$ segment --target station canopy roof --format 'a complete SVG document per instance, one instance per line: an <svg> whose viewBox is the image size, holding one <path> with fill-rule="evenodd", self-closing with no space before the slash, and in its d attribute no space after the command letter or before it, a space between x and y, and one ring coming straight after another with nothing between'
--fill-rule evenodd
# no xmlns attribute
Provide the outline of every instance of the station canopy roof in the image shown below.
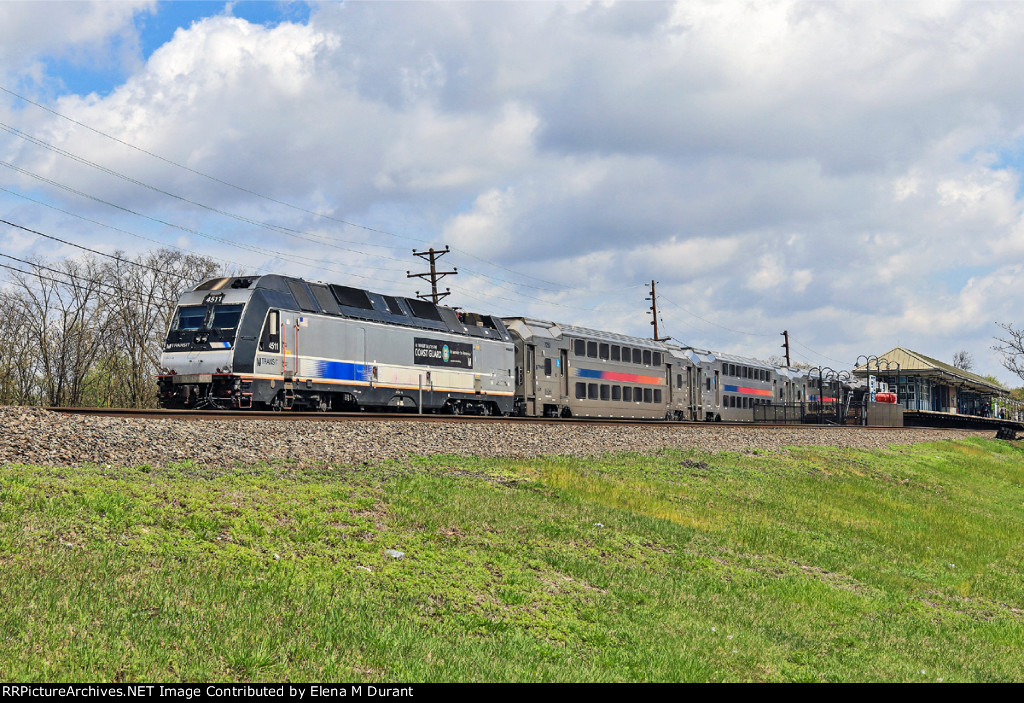
<svg viewBox="0 0 1024 703"><path fill-rule="evenodd" d="M891 376L897 373L897 363L900 376L911 375L929 377L954 386L962 385L973 391L986 394L997 394L1005 392L1003 388L976 374L966 371L911 350L901 347L897 347L878 356L882 367L876 368L873 359L869 364L857 366L852 373L862 376L873 374ZM886 361L890 363L886 369Z"/></svg>

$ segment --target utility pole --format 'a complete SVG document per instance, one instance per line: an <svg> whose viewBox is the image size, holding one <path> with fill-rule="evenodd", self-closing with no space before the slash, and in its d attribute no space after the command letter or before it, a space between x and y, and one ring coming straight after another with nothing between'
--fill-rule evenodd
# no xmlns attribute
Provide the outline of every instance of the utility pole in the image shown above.
<svg viewBox="0 0 1024 703"><path fill-rule="evenodd" d="M653 302L649 309L649 311L653 318L651 322L654 328L654 333L653 337L654 341L666 341L672 338L670 337L659 337L658 330L658 317L656 299L656 294L655 290L656 282L652 279L651 284L650 297L644 299Z"/></svg>
<svg viewBox="0 0 1024 703"><path fill-rule="evenodd" d="M425 252L419 252L412 250L414 255L429 261L430 271L422 273L413 274L407 270L407 278L417 277L430 280L431 286L431 293L421 295L418 290L416 294L418 298L425 300L429 299L435 304L450 294L450 288L447 288L443 293L438 293L437 286L437 282L445 276L457 274L457 267L450 271L440 272L436 270L436 261L442 256L450 251L447 245L444 250L436 250L432 248Z"/></svg>
<svg viewBox="0 0 1024 703"><path fill-rule="evenodd" d="M789 344L788 331L784 331L780 334L785 337L785 341L783 345L781 345L785 350L786 361L787 367L791 367L790 352L790 348Z"/></svg>

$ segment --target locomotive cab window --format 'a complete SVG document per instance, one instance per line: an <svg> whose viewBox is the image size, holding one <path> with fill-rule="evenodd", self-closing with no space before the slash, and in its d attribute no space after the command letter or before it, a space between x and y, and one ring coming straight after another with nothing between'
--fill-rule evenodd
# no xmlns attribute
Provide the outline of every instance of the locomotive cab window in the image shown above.
<svg viewBox="0 0 1024 703"><path fill-rule="evenodd" d="M261 351L268 351L275 352L280 351L279 318L280 314L278 310L270 310L267 317L261 337L259 347Z"/></svg>
<svg viewBox="0 0 1024 703"><path fill-rule="evenodd" d="M207 311L204 306L184 306L186 307L179 307L172 329L177 330L197 330L201 328L205 320Z"/></svg>
<svg viewBox="0 0 1024 703"><path fill-rule="evenodd" d="M243 309L243 304L237 304L233 305L220 305L214 308L213 317L211 327L217 329L233 329L237 328Z"/></svg>

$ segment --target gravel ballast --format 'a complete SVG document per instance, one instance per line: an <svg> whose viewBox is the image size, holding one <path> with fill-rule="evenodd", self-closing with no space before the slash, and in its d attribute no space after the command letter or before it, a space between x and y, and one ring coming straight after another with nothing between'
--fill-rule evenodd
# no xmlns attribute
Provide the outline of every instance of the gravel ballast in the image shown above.
<svg viewBox="0 0 1024 703"><path fill-rule="evenodd" d="M199 420L122 418L65 414L36 408L0 407L0 462L60 466L75 466L90 463L128 466L147 465L157 467L188 460L210 466L252 465L260 462L290 460L305 464L361 465L416 455L446 454L489 457L521 458L548 455L594 456L609 452L655 452L665 447L709 451L779 450L789 446L819 445L868 449L975 436L991 437L993 433L961 430L892 429L866 431L850 428L785 428L701 426L629 426L573 424L476 422L470 423L424 423L404 420L327 422L315 420L282 421L254 419Z"/></svg>

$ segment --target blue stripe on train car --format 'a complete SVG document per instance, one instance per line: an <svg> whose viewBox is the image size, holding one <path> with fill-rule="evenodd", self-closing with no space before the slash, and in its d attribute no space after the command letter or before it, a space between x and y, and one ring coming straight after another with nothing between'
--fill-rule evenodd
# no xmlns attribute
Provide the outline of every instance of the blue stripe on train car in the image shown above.
<svg viewBox="0 0 1024 703"><path fill-rule="evenodd" d="M324 378L336 380L363 381L369 381L371 373L371 366L363 364L358 364L346 362L319 360L315 362L316 371L314 375L319 378Z"/></svg>

